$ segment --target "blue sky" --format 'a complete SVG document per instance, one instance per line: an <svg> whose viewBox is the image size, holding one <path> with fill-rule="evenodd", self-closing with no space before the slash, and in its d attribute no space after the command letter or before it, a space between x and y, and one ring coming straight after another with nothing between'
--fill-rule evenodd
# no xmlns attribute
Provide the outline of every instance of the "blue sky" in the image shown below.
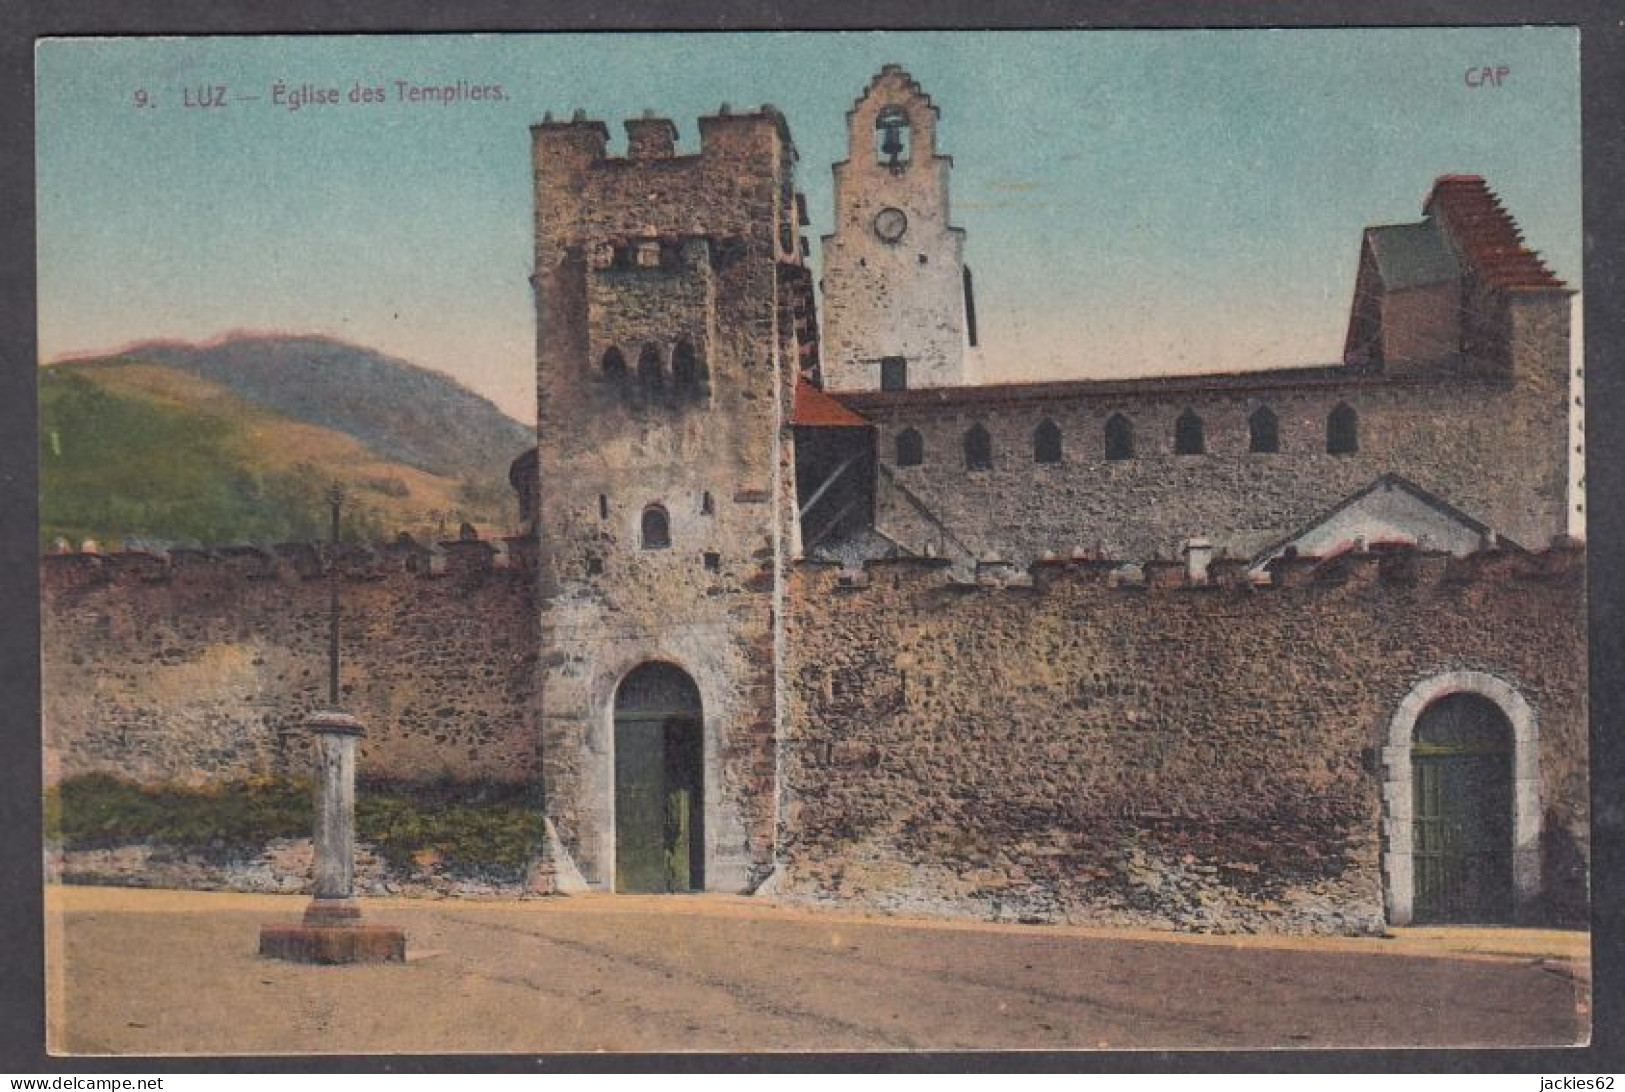
<svg viewBox="0 0 1625 1092"><path fill-rule="evenodd" d="M561 35L55 40L37 47L40 342L42 360L154 337L208 338L236 329L318 332L358 341L454 375L523 420L533 419L528 124L579 107L608 122L619 148L622 120L651 107L678 123L681 147L697 147L694 118L726 101L738 109L774 102L791 123L815 238L831 226L830 164L845 155L844 112L883 62L904 64L942 109L939 149L954 156L953 207L976 278L979 325L989 379L1120 375L1291 366L1339 357L1362 226L1416 219L1433 177L1450 172L1484 174L1557 273L1579 286L1581 242L1578 35L1565 27L1425 30ZM388 102L284 109L270 102L276 82L336 88L383 85ZM451 104L396 102L394 82L501 84L504 101ZM185 108L182 98L226 85L225 109ZM1501 83L1468 86L1469 68L1506 67Z"/></svg>

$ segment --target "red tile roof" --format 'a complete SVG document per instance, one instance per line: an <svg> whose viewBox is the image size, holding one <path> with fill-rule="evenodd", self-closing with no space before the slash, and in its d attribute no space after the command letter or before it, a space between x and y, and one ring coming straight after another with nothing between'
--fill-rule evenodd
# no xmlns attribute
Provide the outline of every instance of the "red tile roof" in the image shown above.
<svg viewBox="0 0 1625 1092"><path fill-rule="evenodd" d="M1482 177L1471 175L1444 175L1435 180L1434 186L1423 207L1424 215L1437 217L1460 249L1465 259L1482 282L1495 288L1565 288L1565 283L1548 269L1537 254L1524 246L1521 230Z"/></svg>
<svg viewBox="0 0 1625 1092"><path fill-rule="evenodd" d="M870 422L815 385L804 378L798 377L791 423L797 426L830 427L868 427Z"/></svg>

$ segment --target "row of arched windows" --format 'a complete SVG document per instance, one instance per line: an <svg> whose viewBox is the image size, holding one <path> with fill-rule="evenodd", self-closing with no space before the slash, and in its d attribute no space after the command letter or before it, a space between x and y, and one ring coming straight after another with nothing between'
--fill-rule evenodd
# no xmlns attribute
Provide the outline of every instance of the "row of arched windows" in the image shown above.
<svg viewBox="0 0 1625 1092"><path fill-rule="evenodd" d="M1357 411L1346 404L1339 404L1327 416L1325 449L1328 454L1347 455L1359 452ZM1117 412L1106 420L1103 437L1103 456L1106 461L1123 461L1136 457L1135 426L1130 418ZM1279 423L1274 411L1262 405L1248 417L1249 453L1275 453L1281 450ZM1201 455L1206 453L1205 424L1194 410L1186 409L1174 423L1173 452L1177 455ZM987 470L993 467L992 439L986 428L978 422L963 435L963 465L969 470ZM1054 421L1045 419L1033 432L1033 461L1042 465L1062 462L1063 440L1061 429ZM916 429L906 428L895 437L895 464L901 467L922 465L925 456L923 436Z"/></svg>
<svg viewBox="0 0 1625 1092"><path fill-rule="evenodd" d="M637 386L651 394L663 393L669 389L681 393L698 393L703 389L709 378L703 363L688 338L680 338L672 346L668 357L656 343L646 343L639 352L635 374ZM610 346L603 354L600 364L603 379L626 386L632 378L626 356L618 346Z"/></svg>

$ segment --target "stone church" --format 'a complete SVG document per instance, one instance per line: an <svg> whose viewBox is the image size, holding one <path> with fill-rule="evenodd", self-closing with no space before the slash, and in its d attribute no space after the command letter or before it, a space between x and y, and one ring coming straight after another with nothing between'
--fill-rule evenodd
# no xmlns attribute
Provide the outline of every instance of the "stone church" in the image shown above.
<svg viewBox="0 0 1625 1092"><path fill-rule="evenodd" d="M771 105L699 118L697 150L680 150L674 122L651 114L625 122L626 153L610 155L608 126L583 114L533 125L537 446L513 465L526 527L504 545L444 543L450 577L436 580L376 551L350 703L370 726L362 772L480 777L539 784L550 837L536 891L719 891L1007 919L1356 932L1414 920L1575 920L1585 915L1588 849L1584 548L1568 537L1570 289L1534 255L1483 178L1439 177L1413 222L1365 229L1341 364L1244 373L1021 383L982 382L969 240L950 220L951 160L939 143L939 106L899 65L885 65L847 112L848 156L834 167L833 229L822 240L821 321L789 124ZM47 564L48 644L73 645L87 667L132 654L102 639L109 628L152 641L310 646L271 614L307 592L279 556L254 573L267 588L216 598L175 589L237 578L166 563L167 580L119 576L133 561ZM236 706L177 712L144 750L109 736L63 670L47 746L64 772L121 765L158 781L192 760L169 740L209 738L218 772L289 764L285 730L268 716L221 743Z"/></svg>

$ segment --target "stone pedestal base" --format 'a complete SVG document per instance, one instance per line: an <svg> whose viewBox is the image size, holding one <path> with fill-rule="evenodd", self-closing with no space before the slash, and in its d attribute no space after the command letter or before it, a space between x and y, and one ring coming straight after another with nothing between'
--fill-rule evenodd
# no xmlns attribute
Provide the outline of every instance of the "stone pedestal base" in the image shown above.
<svg viewBox="0 0 1625 1092"><path fill-rule="evenodd" d="M304 925L309 926L353 924L359 922L361 915L359 907L353 899L334 899L315 897L307 906L303 920Z"/></svg>
<svg viewBox="0 0 1625 1092"><path fill-rule="evenodd" d="M389 925L368 925L353 921L346 923L324 924L268 924L260 926L259 955L300 963L335 964L405 961L406 945L404 930Z"/></svg>
<svg viewBox="0 0 1625 1092"><path fill-rule="evenodd" d="M361 924L361 911L354 899L354 803L356 745L363 729L358 719L346 713L331 710L312 713L306 721L317 743L317 800L314 839L314 895L300 925L268 924L261 926L259 952L262 956L303 963L336 964L405 961L405 931L392 926ZM337 510L335 506L335 539L337 535Z"/></svg>

